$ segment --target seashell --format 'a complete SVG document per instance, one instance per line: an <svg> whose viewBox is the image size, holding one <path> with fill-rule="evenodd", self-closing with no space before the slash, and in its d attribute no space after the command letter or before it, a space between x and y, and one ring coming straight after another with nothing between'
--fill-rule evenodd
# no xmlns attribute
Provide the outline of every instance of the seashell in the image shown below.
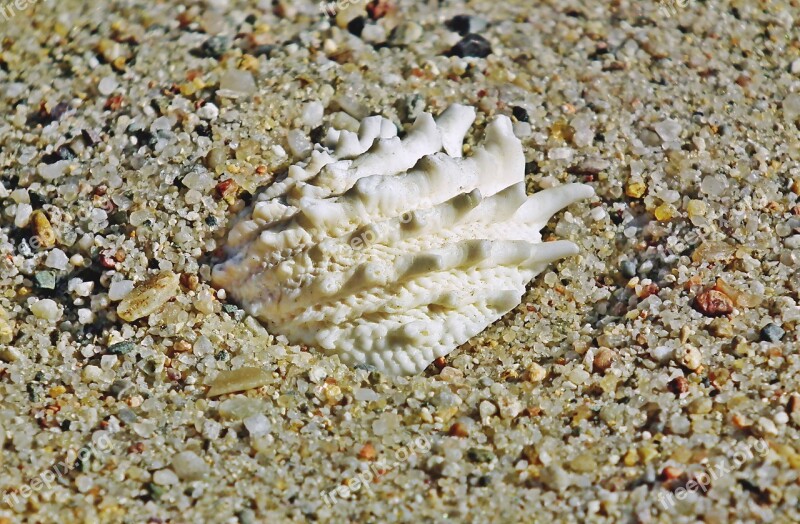
<svg viewBox="0 0 800 524"><path fill-rule="evenodd" d="M557 210L595 193L589 185L567 184L526 196L523 149L507 117L498 117L487 126L483 142L469 157L462 158L463 139L476 117L472 108L454 104L435 120L429 113L422 114L404 138L398 137L395 125L377 115L363 119L358 133L332 130L306 161L290 166L286 175L261 192L228 234L226 249L228 259L214 267L212 280L249 313L267 324L268 328L295 343L315 346L351 365L362 364L390 374L417 374L520 304L526 285L552 261L579 251L568 241L541 242L540 230Z"/></svg>
<svg viewBox="0 0 800 524"><path fill-rule="evenodd" d="M164 304L176 295L179 287L179 277L170 271L162 271L139 285L118 304L117 311L118 316L125 321L131 322L154 313Z"/></svg>

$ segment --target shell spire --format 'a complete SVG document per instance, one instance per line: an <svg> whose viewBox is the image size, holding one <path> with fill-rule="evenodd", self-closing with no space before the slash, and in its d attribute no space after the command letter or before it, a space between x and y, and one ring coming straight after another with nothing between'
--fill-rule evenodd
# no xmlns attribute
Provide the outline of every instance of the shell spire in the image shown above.
<svg viewBox="0 0 800 524"><path fill-rule="evenodd" d="M214 267L212 279L249 313L267 324L271 331L285 335L290 341L317 347L351 365L367 364L389 374L417 374L520 304L526 285L552 261L579 252L571 241L541 242L540 230L556 211L595 194L591 186L569 183L526 196L524 182L524 153L508 118L500 115L487 126L483 142L467 157L462 157L463 139L476 118L474 108L454 104L436 119L424 112L401 139L393 123L378 116L363 120L358 133L332 130L306 161L289 167L286 177L262 191L229 233L226 249L228 259Z"/></svg>

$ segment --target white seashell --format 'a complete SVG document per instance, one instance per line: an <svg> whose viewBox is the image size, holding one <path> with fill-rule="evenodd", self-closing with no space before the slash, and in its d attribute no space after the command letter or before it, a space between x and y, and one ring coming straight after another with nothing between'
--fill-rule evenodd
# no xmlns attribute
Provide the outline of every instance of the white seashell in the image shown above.
<svg viewBox="0 0 800 524"><path fill-rule="evenodd" d="M367 364L389 374L417 374L433 361L447 354L519 304L527 284L552 261L578 252L571 241L541 242L540 230L554 213L573 202L594 195L592 187L581 184L567 184L526 196L524 180L525 161L521 143L513 134L510 119L500 116L487 126L483 144L468 157L461 158L463 138L475 119L474 109L455 104L436 119L423 113L402 140L391 122L375 115L362 121L359 133L332 130L306 161L290 167L286 177L264 190L230 231L226 247L229 259L213 268L213 281L250 313L293 342L317 347L329 354L338 354L347 365Z"/></svg>

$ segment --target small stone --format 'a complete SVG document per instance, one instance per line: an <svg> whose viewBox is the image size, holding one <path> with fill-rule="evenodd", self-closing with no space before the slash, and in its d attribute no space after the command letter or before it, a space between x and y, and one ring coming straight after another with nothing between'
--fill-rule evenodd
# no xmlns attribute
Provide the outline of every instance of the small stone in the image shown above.
<svg viewBox="0 0 800 524"><path fill-rule="evenodd" d="M254 437L265 435L269 433L271 426L270 422L265 415L259 413L244 419L243 423L249 434Z"/></svg>
<svg viewBox="0 0 800 524"><path fill-rule="evenodd" d="M359 451L358 458L362 460L373 460L376 458L377 454L373 444L371 442L367 442Z"/></svg>
<svg viewBox="0 0 800 524"><path fill-rule="evenodd" d="M732 257L736 250L736 248L724 242L712 241L705 241L696 248L692 254L692 259L694 263L711 262L722 262L726 261Z"/></svg>
<svg viewBox="0 0 800 524"><path fill-rule="evenodd" d="M541 480L544 484L546 486L552 490L558 491L562 491L569 487L572 481L572 476L562 468L554 464L553 464L543 468L541 475Z"/></svg>
<svg viewBox="0 0 800 524"><path fill-rule="evenodd" d="M449 50L449 55L463 58L466 57L486 58L492 51L490 42L480 35L476 34L467 34Z"/></svg>
<svg viewBox="0 0 800 524"><path fill-rule="evenodd" d="M69 263L69 259L63 251L57 248L49 252L47 257L45 261L46 266L54 269L63 271L67 269Z"/></svg>
<svg viewBox="0 0 800 524"><path fill-rule="evenodd" d="M479 405L479 412L482 419L486 419L497 413L497 407L491 402L487 400L482 400Z"/></svg>
<svg viewBox="0 0 800 524"><path fill-rule="evenodd" d="M567 379L571 382L576 385L581 385L585 383L590 379L590 375L585 369L581 368L575 368L567 374Z"/></svg>
<svg viewBox="0 0 800 524"><path fill-rule="evenodd" d="M460 422L456 422L450 427L448 431L448 435L456 437L465 438L469 436L469 432L466 426Z"/></svg>
<svg viewBox="0 0 800 524"><path fill-rule="evenodd" d="M486 20L482 18L474 16L461 14L463 15L456 15L445 23L446 27L462 36L472 33L478 33L486 29L488 24Z"/></svg>
<svg viewBox="0 0 800 524"><path fill-rule="evenodd" d="M526 371L526 376L528 381L533 382L541 382L545 378L547 373L545 369L537 363L532 363Z"/></svg>
<svg viewBox="0 0 800 524"><path fill-rule="evenodd" d="M43 299L33 303L30 307L30 311L38 318L45 320L53 321L58 320L61 316L61 310L55 301L48 299Z"/></svg>
<svg viewBox="0 0 800 524"><path fill-rule="evenodd" d="M595 355L593 359L593 370L598 372L603 373L610 368L617 355L610 349L606 347L600 347Z"/></svg>
<svg viewBox="0 0 800 524"><path fill-rule="evenodd" d="M204 120L210 121L214 121L218 118L219 114L219 108L214 104L209 102L205 104L197 110L197 116Z"/></svg>
<svg viewBox="0 0 800 524"><path fill-rule="evenodd" d="M241 96L246 96L252 94L256 91L256 84L252 74L250 72L233 69L223 72L220 81L220 87L218 93L219 96L225 96L229 98Z"/></svg>
<svg viewBox="0 0 800 524"><path fill-rule="evenodd" d="M262 401L258 399L253 399L240 395L226 399L219 404L218 409L219 416L223 419L228 420L243 420L261 413L265 408Z"/></svg>
<svg viewBox="0 0 800 524"><path fill-rule="evenodd" d="M773 323L769 323L763 327L760 332L760 340L768 342L778 342L782 339L786 332L779 326Z"/></svg>
<svg viewBox="0 0 800 524"><path fill-rule="evenodd" d="M671 204L663 203L656 208L654 212L655 218L659 221L667 221L673 218L677 215L677 211L675 207Z"/></svg>
<svg viewBox="0 0 800 524"><path fill-rule="evenodd" d="M371 23L365 25L361 32L360 37L366 42L376 44L385 42L387 37L386 31L382 25Z"/></svg>
<svg viewBox="0 0 800 524"><path fill-rule="evenodd" d="M374 401L379 400L379 396L376 392L371 389L367 388L355 388L353 394L355 400L363 402L370 402Z"/></svg>
<svg viewBox="0 0 800 524"><path fill-rule="evenodd" d="M687 409L690 414L696 415L707 414L711 412L713 406L713 402L711 398L705 396L694 399L687 407Z"/></svg>
<svg viewBox="0 0 800 524"><path fill-rule="evenodd" d="M626 196L633 198L641 198L647 190L647 186L642 182L630 182L626 185L625 192Z"/></svg>
<svg viewBox="0 0 800 524"><path fill-rule="evenodd" d="M227 51L230 45L230 39L226 36L213 36L201 44L200 50L201 54L206 57L218 59Z"/></svg>
<svg viewBox="0 0 800 524"><path fill-rule="evenodd" d="M119 399L123 397L127 392L132 391L133 385L130 381L122 379L118 379L113 382L108 390L108 394L115 398Z"/></svg>
<svg viewBox="0 0 800 524"><path fill-rule="evenodd" d="M800 394L793 393L790 397L787 403L787 413L791 416L796 415L800 415Z"/></svg>
<svg viewBox="0 0 800 524"><path fill-rule="evenodd" d="M15 227L20 228L26 227L30 222L33 211L33 209L31 205L27 203L21 203L17 205L17 206L14 218L14 223Z"/></svg>
<svg viewBox="0 0 800 524"><path fill-rule="evenodd" d="M395 27L390 34L388 41L389 45L400 46L407 46L417 41L422 38L424 32L421 26L414 22L404 22Z"/></svg>
<svg viewBox="0 0 800 524"><path fill-rule="evenodd" d="M75 483L77 490L81 493L85 493L92 489L94 485L94 481L91 476L85 475L78 475L75 479Z"/></svg>
<svg viewBox="0 0 800 524"><path fill-rule="evenodd" d="M102 95L107 96L111 95L117 88L119 84L114 76L109 75L102 78L98 84L98 90Z"/></svg>
<svg viewBox="0 0 800 524"><path fill-rule="evenodd" d="M701 200L692 199L688 201L687 208L687 212L690 218L697 217L701 217L705 215L707 211L707 206L705 202Z"/></svg>
<svg viewBox="0 0 800 524"><path fill-rule="evenodd" d="M287 140L288 146L293 155L299 158L304 158L309 155L312 149L312 144L307 135L300 130L291 130L287 135Z"/></svg>
<svg viewBox="0 0 800 524"><path fill-rule="evenodd" d="M111 283L108 295L110 300L114 301L118 301L123 299L131 293L134 287L134 282L130 280L120 280Z"/></svg>
<svg viewBox="0 0 800 524"><path fill-rule="evenodd" d="M204 460L195 453L191 451L184 451L178 453L173 457L171 465L179 479L190 481L199 480L205 477L209 471L209 467Z"/></svg>
<svg viewBox="0 0 800 524"><path fill-rule="evenodd" d="M578 455L569 461L568 465L571 470L577 473L591 473L597 469L597 463L593 457L592 454L587 452Z"/></svg>
<svg viewBox="0 0 800 524"><path fill-rule="evenodd" d="M123 341L110 345L107 349L107 353L115 355L123 355L128 353L133 350L136 346L134 342L128 341Z"/></svg>
<svg viewBox="0 0 800 524"><path fill-rule="evenodd" d="M495 457L494 453L487 449L479 448L469 448L467 451L467 457L471 462L482 463L487 463L492 461Z"/></svg>
<svg viewBox="0 0 800 524"><path fill-rule="evenodd" d="M702 365L702 355L699 349L689 345L685 345L675 350L675 360L681 365L687 369L693 371L697 370Z"/></svg>
<svg viewBox="0 0 800 524"><path fill-rule="evenodd" d="M628 278L633 278L636 274L637 266L635 261L625 260L620 263L620 271L623 277Z"/></svg>
<svg viewBox="0 0 800 524"><path fill-rule="evenodd" d="M145 485L146 489L152 499L157 500L164 494L165 490L164 488L158 485L154 482L150 482Z"/></svg>
<svg viewBox="0 0 800 524"><path fill-rule="evenodd" d="M756 433L760 436L764 437L771 436L777 436L779 432L775 423L770 419L766 417L760 417L754 425L754 429Z"/></svg>
<svg viewBox="0 0 800 524"><path fill-rule="evenodd" d="M669 382L668 387L671 392L677 396L679 396L689 391L689 384L687 379L683 376L679 376Z"/></svg>
<svg viewBox="0 0 800 524"><path fill-rule="evenodd" d="M697 310L706 316L713 317L727 315L733 312L733 301L727 295L720 291L713 289L705 291L697 296L694 303Z"/></svg>
<svg viewBox="0 0 800 524"><path fill-rule="evenodd" d="M40 271L35 274L34 279L35 284L38 289L46 289L51 290L55 289L56 280L55 273L51 271Z"/></svg>
<svg viewBox="0 0 800 524"><path fill-rule="evenodd" d="M48 181L53 181L62 177L69 166L70 162L66 160L62 160L51 164L40 163L37 167L37 171L41 177Z"/></svg>
<svg viewBox="0 0 800 524"><path fill-rule="evenodd" d="M660 475L663 481L671 481L680 478L683 473L681 469L671 466L666 466L662 471Z"/></svg>
<svg viewBox="0 0 800 524"><path fill-rule="evenodd" d="M179 479L175 473L175 472L170 469L162 469L157 471L153 475L153 482L160 486L169 486L174 485L179 483Z"/></svg>
<svg viewBox="0 0 800 524"><path fill-rule="evenodd" d="M800 115L800 93L794 93L787 95L782 104L784 117L787 122L793 123Z"/></svg>
<svg viewBox="0 0 800 524"><path fill-rule="evenodd" d="M208 396L212 397L235 392L244 391L261 387L271 382L271 375L261 368L249 367L244 367L235 370L223 371L218 374L211 384L211 388L208 392Z"/></svg>
<svg viewBox="0 0 800 524"><path fill-rule="evenodd" d="M520 122L529 122L529 115L526 109L520 106L512 106L512 115Z"/></svg>
<svg viewBox="0 0 800 524"><path fill-rule="evenodd" d="M95 382L100 382L103 376L103 372L101 368L93 365L88 365L83 368L82 373L82 377L83 381L88 383Z"/></svg>
<svg viewBox="0 0 800 524"><path fill-rule="evenodd" d="M671 142L677 140L680 136L682 128L680 123L677 121L669 119L656 123L653 127L656 132L664 142Z"/></svg>
<svg viewBox="0 0 800 524"><path fill-rule="evenodd" d="M32 213L30 218L34 239L32 239L32 243L35 241L41 247L46 249L54 246L56 240L55 233L47 216L44 212L38 210Z"/></svg>
<svg viewBox="0 0 800 524"><path fill-rule="evenodd" d="M313 101L304 105L302 114L301 115L301 119L304 125L314 128L322 124L324 115L324 107L322 103L318 101Z"/></svg>

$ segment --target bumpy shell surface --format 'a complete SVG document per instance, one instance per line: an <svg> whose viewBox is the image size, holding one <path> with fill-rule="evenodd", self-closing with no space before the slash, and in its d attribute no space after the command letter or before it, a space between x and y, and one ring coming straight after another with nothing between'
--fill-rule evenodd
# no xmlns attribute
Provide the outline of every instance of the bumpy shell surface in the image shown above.
<svg viewBox="0 0 800 524"><path fill-rule="evenodd" d="M331 131L325 141L327 147L317 146L307 161L290 167L286 176L263 191L231 230L226 245L228 259L214 268L213 279L250 314L265 322L273 332L284 335L292 342L317 347L351 365L367 364L389 374L416 374L482 330L520 303L527 284L553 260L577 253L577 247L569 241L541 242L540 230L555 212L575 201L594 195L591 186L568 184L527 196L524 188L524 153L507 117L498 117L487 126L483 143L467 158L461 158L463 138L475 119L474 109L455 105L436 118L423 113L404 138L399 138L394 124L378 116L363 120L359 132Z"/></svg>

